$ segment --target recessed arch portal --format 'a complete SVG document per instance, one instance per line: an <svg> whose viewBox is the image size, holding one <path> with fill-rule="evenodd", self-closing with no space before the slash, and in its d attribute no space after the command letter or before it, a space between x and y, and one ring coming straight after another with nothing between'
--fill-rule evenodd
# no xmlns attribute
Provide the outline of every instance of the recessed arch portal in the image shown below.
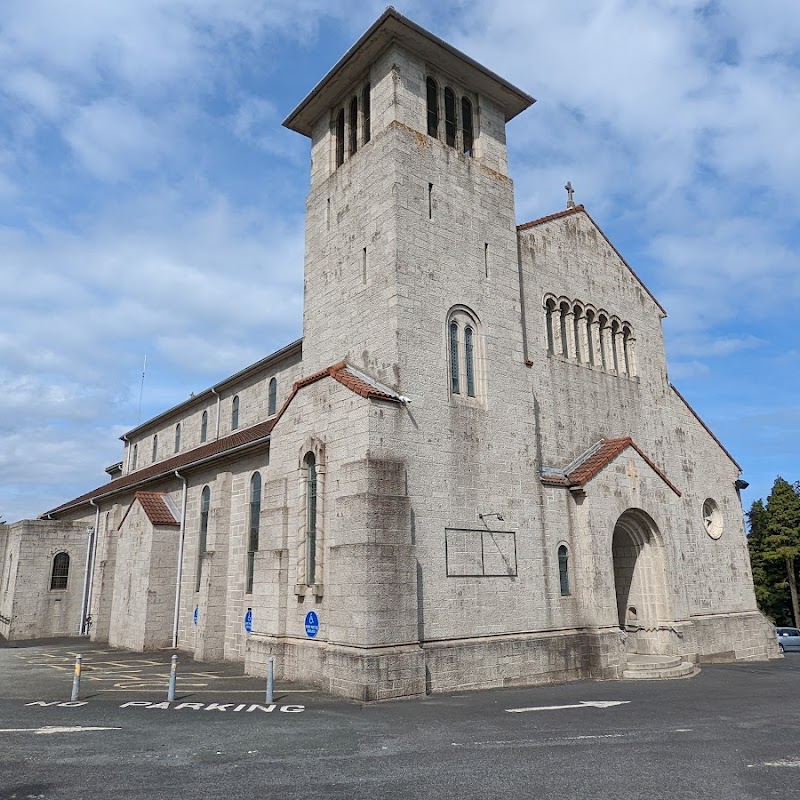
<svg viewBox="0 0 800 800"><path fill-rule="evenodd" d="M654 520L644 511L632 508L625 511L615 523L612 541L612 554L618 625L628 634L628 651L642 653L660 653L659 631L669 624L670 616L664 560L664 549L661 534Z"/></svg>

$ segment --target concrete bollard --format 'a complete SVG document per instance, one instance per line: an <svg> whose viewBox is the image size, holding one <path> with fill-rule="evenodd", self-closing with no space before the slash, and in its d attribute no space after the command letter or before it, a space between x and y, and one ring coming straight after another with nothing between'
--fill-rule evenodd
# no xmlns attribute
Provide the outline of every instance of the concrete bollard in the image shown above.
<svg viewBox="0 0 800 800"><path fill-rule="evenodd" d="M274 683L274 664L275 660L274 656L270 656L268 663L266 693L266 703L270 705L273 701Z"/></svg>
<svg viewBox="0 0 800 800"><path fill-rule="evenodd" d="M71 697L71 702L76 702L79 696L80 688L81 669L82 657L81 655L77 655L75 661L74 673Z"/></svg>
<svg viewBox="0 0 800 800"><path fill-rule="evenodd" d="M176 692L177 663L178 659L177 655L173 655L171 659L171 663L167 701L171 702L175 700Z"/></svg>

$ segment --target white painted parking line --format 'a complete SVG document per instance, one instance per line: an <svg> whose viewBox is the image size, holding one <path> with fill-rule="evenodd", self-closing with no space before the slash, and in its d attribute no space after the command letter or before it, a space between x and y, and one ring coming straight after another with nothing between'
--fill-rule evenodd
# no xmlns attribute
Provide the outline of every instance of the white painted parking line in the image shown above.
<svg viewBox="0 0 800 800"><path fill-rule="evenodd" d="M591 708L607 708L629 703L632 701L582 701L577 704L550 706L534 707L516 708L506 709L507 712L516 713L570 709Z"/></svg>
<svg viewBox="0 0 800 800"><path fill-rule="evenodd" d="M79 732L102 731L121 730L120 727L73 726L66 727L59 726L46 726L38 728L20 728L0 729L0 733L32 733L36 735L70 733Z"/></svg>

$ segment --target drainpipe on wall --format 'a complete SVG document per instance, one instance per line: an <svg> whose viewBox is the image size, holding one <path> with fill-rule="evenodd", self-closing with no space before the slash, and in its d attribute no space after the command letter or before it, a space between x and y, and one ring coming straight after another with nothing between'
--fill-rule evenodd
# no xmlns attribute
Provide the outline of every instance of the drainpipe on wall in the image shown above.
<svg viewBox="0 0 800 800"><path fill-rule="evenodd" d="M185 534L185 526L187 502L187 487L188 483L186 478L181 476L176 469L174 473L176 477L183 481L183 487L178 556L173 626L172 647L177 649L179 620L179 614L181 594L182 568Z"/></svg>
<svg viewBox="0 0 800 800"><path fill-rule="evenodd" d="M96 558L97 545L99 537L100 508L94 500L90 500L90 505L96 508L96 513L94 531L92 537L91 560L88 582L88 588L85 613L83 618L85 622L85 632L87 636L90 632L90 627L86 622L91 616L91 605L93 597L93 587Z"/></svg>
<svg viewBox="0 0 800 800"><path fill-rule="evenodd" d="M79 629L79 636L84 635L86 624L87 605L88 601L90 576L90 564L92 556L93 546L96 533L96 529L99 519L99 509L93 500L89 502L97 508L95 523L95 527L87 526L86 530L88 537L84 580L82 600Z"/></svg>
<svg viewBox="0 0 800 800"><path fill-rule="evenodd" d="M130 460L130 442L125 434L121 438L125 443L125 456L124 463L125 461L124 470L124 474L127 474L129 472Z"/></svg>
<svg viewBox="0 0 800 800"><path fill-rule="evenodd" d="M211 392L217 397L216 410L216 432L215 439L219 440L220 430L220 413L221 397L217 391L213 388L211 388Z"/></svg>

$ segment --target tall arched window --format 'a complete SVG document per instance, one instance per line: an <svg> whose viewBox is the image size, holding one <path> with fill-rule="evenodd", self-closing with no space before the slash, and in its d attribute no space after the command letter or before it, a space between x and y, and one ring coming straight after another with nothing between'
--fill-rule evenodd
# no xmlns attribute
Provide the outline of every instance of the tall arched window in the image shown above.
<svg viewBox="0 0 800 800"><path fill-rule="evenodd" d="M337 168L344 163L345 143L345 116L344 109L340 109L336 117L335 130L336 165Z"/></svg>
<svg viewBox="0 0 800 800"><path fill-rule="evenodd" d="M457 126L456 111L456 101L455 94L451 88L447 87L444 92L445 110L445 140L448 146L455 147Z"/></svg>
<svg viewBox="0 0 800 800"><path fill-rule="evenodd" d="M231 418L231 430L234 430L238 429L239 423L239 411L240 405L239 396L235 395L232 401Z"/></svg>
<svg viewBox="0 0 800 800"><path fill-rule="evenodd" d="M560 321L561 355L565 358L569 357L568 335L567 318L570 309L565 301L560 304Z"/></svg>
<svg viewBox="0 0 800 800"><path fill-rule="evenodd" d="M275 377L272 377L269 383L268 394L268 415L271 416L276 413L277 397L277 381Z"/></svg>
<svg viewBox="0 0 800 800"><path fill-rule="evenodd" d="M620 368L618 353L619 337L619 324L615 319L611 325L611 346L613 361L613 369L618 373Z"/></svg>
<svg viewBox="0 0 800 800"><path fill-rule="evenodd" d="M353 97L350 103L349 110L349 135L350 153L351 157L357 150L358 146L357 127L358 129L358 101L356 97Z"/></svg>
<svg viewBox="0 0 800 800"><path fill-rule="evenodd" d="M154 434L152 442L152 462L155 463L157 459L158 451L158 434Z"/></svg>
<svg viewBox="0 0 800 800"><path fill-rule="evenodd" d="M449 324L449 347L450 377L450 388L452 394L460 394L459 360L458 324L454 321Z"/></svg>
<svg viewBox="0 0 800 800"><path fill-rule="evenodd" d="M136 470L138 465L138 443L133 445L133 450L132 459L131 470Z"/></svg>
<svg viewBox="0 0 800 800"><path fill-rule="evenodd" d="M570 595L569 568L569 552L566 545L563 544L558 547L558 557L560 588L560 595L565 596Z"/></svg>
<svg viewBox="0 0 800 800"><path fill-rule="evenodd" d="M628 376L632 376L634 374L634 370L632 348L632 337L630 328L626 325L622 328L622 340L624 360L625 371Z"/></svg>
<svg viewBox="0 0 800 800"><path fill-rule="evenodd" d="M465 340L465 371L467 396L471 397L475 397L475 376L474 353L474 335L472 327L466 327L464 336Z"/></svg>
<svg viewBox="0 0 800 800"><path fill-rule="evenodd" d="M250 485L250 492L248 538L247 566L246 579L246 593L251 594L253 590L255 554L259 548L260 511L261 507L261 475L256 471L251 478Z"/></svg>
<svg viewBox="0 0 800 800"><path fill-rule="evenodd" d="M177 422L175 429L175 437L174 452L177 453L180 451L181 443L181 424Z"/></svg>
<svg viewBox="0 0 800 800"><path fill-rule="evenodd" d="M596 345L594 331L594 323L595 315L593 311L587 309L585 318L588 363L593 367L595 363L595 353Z"/></svg>
<svg viewBox="0 0 800 800"><path fill-rule="evenodd" d="M479 395L480 369L480 352L479 329L477 318L464 307L456 307L448 313L447 334L449 386L451 396L476 399Z"/></svg>
<svg viewBox="0 0 800 800"><path fill-rule="evenodd" d="M474 132L473 123L472 104L468 98L462 96L462 111L462 127L463 149L464 155L473 156Z"/></svg>
<svg viewBox="0 0 800 800"><path fill-rule="evenodd" d="M70 558L66 552L60 552L54 556L52 567L50 586L50 590L64 590L67 588L69 572Z"/></svg>
<svg viewBox="0 0 800 800"><path fill-rule="evenodd" d="M306 522L305 545L305 583L312 586L315 582L316 568L317 513L317 501L318 485L316 459L313 453L309 451L304 460L306 471Z"/></svg>
<svg viewBox="0 0 800 800"><path fill-rule="evenodd" d="M364 88L362 94L362 106L363 128L363 140L364 144L369 143L371 136L371 116L370 93L371 88L369 83L367 83Z"/></svg>
<svg viewBox="0 0 800 800"><path fill-rule="evenodd" d="M427 131L428 135L436 138L438 137L439 118L439 110L438 87L436 81L429 76L426 81L427 109Z"/></svg>
<svg viewBox="0 0 800 800"><path fill-rule="evenodd" d="M205 409L202 414L201 421L201 426L200 439L201 443L206 442L207 438L208 430L208 413Z"/></svg>
<svg viewBox="0 0 800 800"><path fill-rule="evenodd" d="M583 355L581 344L583 324L583 312L580 306L575 305L573 309L573 332L575 344L575 355L576 361L581 362L583 359Z"/></svg>
<svg viewBox="0 0 800 800"><path fill-rule="evenodd" d="M604 315L600 315L598 319L599 325L599 344L601 363L603 369L608 369L608 355L607 351L608 341L608 320Z"/></svg>
<svg viewBox="0 0 800 800"><path fill-rule="evenodd" d="M210 488L206 485L202 491L201 495L200 514L200 523L198 541L198 554L196 584L196 591L200 591L201 583L202 561L207 549L207 537L210 507Z"/></svg>
<svg viewBox="0 0 800 800"><path fill-rule="evenodd" d="M548 353L553 354L555 353L553 318L555 314L555 301L552 299L548 299L545 305L546 315L545 319L546 323L546 333Z"/></svg>

